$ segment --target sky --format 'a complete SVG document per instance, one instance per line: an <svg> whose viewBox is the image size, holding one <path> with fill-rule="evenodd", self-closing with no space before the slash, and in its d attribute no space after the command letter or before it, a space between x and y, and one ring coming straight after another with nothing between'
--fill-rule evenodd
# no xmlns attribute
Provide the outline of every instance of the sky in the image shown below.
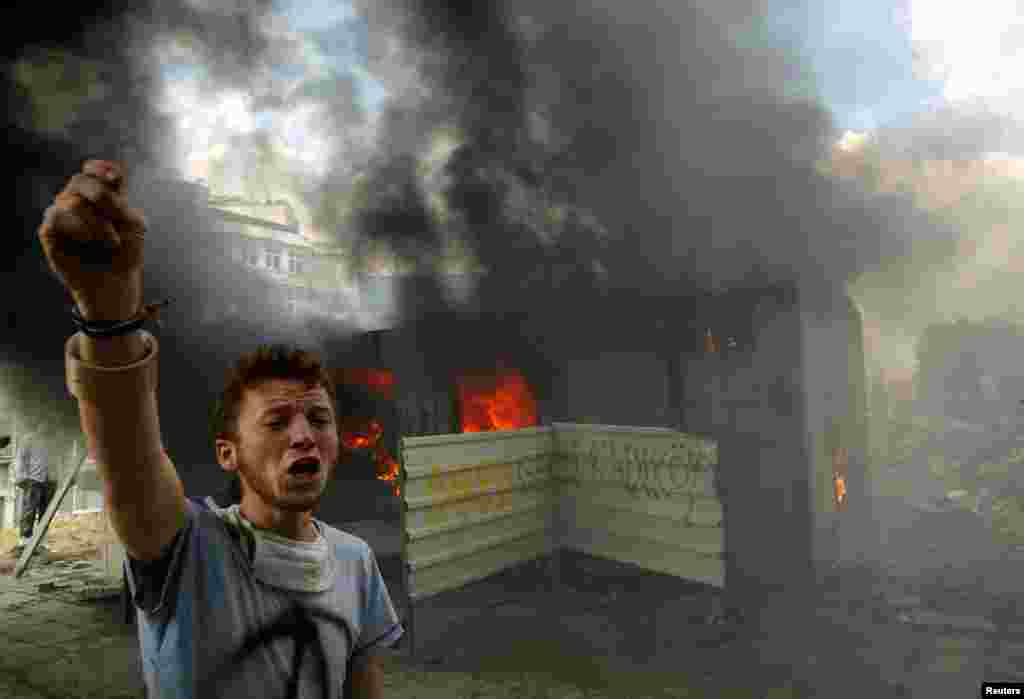
<svg viewBox="0 0 1024 699"><path fill-rule="evenodd" d="M811 62L819 76L822 95L841 128L857 131L870 130L882 125L900 121L927 108L942 97L942 85L940 81L923 79L915 74L912 28L922 17L929 18L933 8L941 5L942 1L899 5L889 0L862 0L858 2L834 2L814 3L804 37Z"/></svg>
<svg viewBox="0 0 1024 699"><path fill-rule="evenodd" d="M951 3L944 0L862 0L856 3L833 1L794 3L791 11L773 13L767 22L771 38L797 48L807 61L816 94L833 115L839 130L868 131L884 126L897 126L939 105L983 102L989 107L1014 116L1022 109L1020 62L1024 61L1024 25L1012 0L984 0L980 3ZM279 36L298 37L302 47L290 62L273 66L273 79L289 84L332 72L353 77L360 104L372 121L389 97L388 88L366 70L366 23L345 0L276 0L267 27ZM190 91L204 69L186 61L166 60L163 72L171 97L169 111L192 117L181 119L184 151L205 153L211 144L210 128L221 117L230 129L246 132L262 128L283 138L300 158L313 166L324 159L329 148L315 133L316 115L298 109L276 114L254 111L241 95L220 95L216 100L201 102Z"/></svg>
<svg viewBox="0 0 1024 699"><path fill-rule="evenodd" d="M250 133L259 130L273 134L291 155L317 170L326 170L331 149L325 131L316 127L322 116L311 105L293 104L279 110L262 110L252 104L252 95L239 92L223 92L209 96L201 96L201 83L208 73L202 63L172 40L156 49L161 58L161 73L165 84L164 111L177 116L183 161L178 164L187 172L189 158L204 158L212 145L225 142L219 137L229 132ZM269 80L285 92L302 84L347 75L354 81L358 106L372 121L390 95L385 86L367 71L366 51L368 27L364 19L356 15L349 3L330 0L303 1L299 0L278 0L260 27L265 34L281 42L291 42L292 49L288 58L270 66Z"/></svg>
<svg viewBox="0 0 1024 699"><path fill-rule="evenodd" d="M829 1L795 5L794 12L777 14L772 25L779 38L787 38L802 48L811 63L821 97L842 129L865 132L881 126L905 124L910 117L940 105L963 105L979 100L1000 113L1018 115L1024 106L1021 92L1024 56L1024 15L1013 0L981 0L972 4L940 0L867 0L844 2Z"/></svg>

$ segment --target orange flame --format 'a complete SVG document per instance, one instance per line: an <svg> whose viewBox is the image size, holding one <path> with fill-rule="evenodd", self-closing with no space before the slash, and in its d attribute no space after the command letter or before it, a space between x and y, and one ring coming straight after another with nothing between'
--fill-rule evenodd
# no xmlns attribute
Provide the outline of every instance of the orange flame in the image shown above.
<svg viewBox="0 0 1024 699"><path fill-rule="evenodd" d="M382 450L376 454L377 458L377 479L379 480L391 482L394 493L397 498L401 495L401 489L398 483L400 468L398 462L391 458L385 451Z"/></svg>
<svg viewBox="0 0 1024 699"><path fill-rule="evenodd" d="M350 449L360 449L373 448L378 442L383 433L383 429L378 421L372 420L363 424L348 424L342 434L342 442L345 448Z"/></svg>
<svg viewBox="0 0 1024 699"><path fill-rule="evenodd" d="M460 378L457 383L461 410L461 429L463 433L518 429L537 425L537 404L524 377L516 370L500 369L492 376L467 375Z"/></svg>
<svg viewBox="0 0 1024 699"><path fill-rule="evenodd" d="M843 510L847 495L847 489L846 476L849 460L848 448L844 447L834 447L832 456L833 464L834 498L837 510Z"/></svg>
<svg viewBox="0 0 1024 699"><path fill-rule="evenodd" d="M396 497L402 493L398 484L399 464L390 455L380 439L383 433L383 429L380 423L375 420L371 420L362 424L351 424L345 425L341 436L341 440L344 447L349 450L362 449L369 449L373 451L375 463L376 479L392 482L392 488Z"/></svg>
<svg viewBox="0 0 1024 699"><path fill-rule="evenodd" d="M377 479L391 482L395 496L400 496L401 492L398 484L399 466L381 442L383 428L377 420L356 420L342 426L341 440L343 447L350 450L361 449L372 449ZM369 368L344 368L335 372L335 379L339 384L362 385L387 400L393 400L395 380L393 372L385 369Z"/></svg>
<svg viewBox="0 0 1024 699"><path fill-rule="evenodd" d="M840 474L836 473L834 476L834 481L835 497L837 508L842 509L845 503L847 494L846 479Z"/></svg>

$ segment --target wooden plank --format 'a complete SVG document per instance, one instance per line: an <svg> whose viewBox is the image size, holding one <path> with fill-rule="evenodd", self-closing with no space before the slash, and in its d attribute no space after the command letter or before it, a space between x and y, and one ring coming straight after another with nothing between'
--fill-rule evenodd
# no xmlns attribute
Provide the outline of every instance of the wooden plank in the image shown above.
<svg viewBox="0 0 1024 699"><path fill-rule="evenodd" d="M405 530L410 540L414 540L460 527L478 524L510 516L519 512L546 507L553 510L555 501L553 492L548 487L537 487L527 489L503 491L478 497L461 500L419 509L408 508Z"/></svg>
<svg viewBox="0 0 1024 699"><path fill-rule="evenodd" d="M408 564L414 571L436 565L447 565L490 548L499 548L514 540L533 534L543 535L549 533L551 514L543 511L532 510L514 516L473 526L456 529L447 533L408 542L407 550Z"/></svg>
<svg viewBox="0 0 1024 699"><path fill-rule="evenodd" d="M553 438L550 428L528 428L521 430L402 438L403 462L410 480L431 472L436 464L465 464L465 468L475 468L481 465L506 463L528 457L548 455L552 450ZM447 466L446 470L458 469L458 466Z"/></svg>
<svg viewBox="0 0 1024 699"><path fill-rule="evenodd" d="M26 569L36 549L48 530L51 523L64 498L74 483L89 451L83 448L82 453L73 469L61 485L50 503L42 520L37 526L34 534L29 544L23 552L15 569L15 578L20 578Z"/></svg>
<svg viewBox="0 0 1024 699"><path fill-rule="evenodd" d="M550 528L554 513L553 482L551 471L553 438L550 427L502 432L412 437L402 439L404 558L408 575L407 590L412 601L478 580L534 557L552 548Z"/></svg>
<svg viewBox="0 0 1024 699"><path fill-rule="evenodd" d="M509 440L517 441L546 436L550 439L552 427L532 427L523 429L468 433L459 433L406 437L402 437L402 444L404 449L420 451L423 447L432 447L440 445L462 445L478 443L490 443Z"/></svg>
<svg viewBox="0 0 1024 699"><path fill-rule="evenodd" d="M426 506L431 503L440 503L469 496L476 496L499 491L536 485L552 477L551 456L543 455L522 457L506 463L450 466L439 463L432 466L428 472L422 472L418 475L407 473L403 493L408 506L413 509Z"/></svg>

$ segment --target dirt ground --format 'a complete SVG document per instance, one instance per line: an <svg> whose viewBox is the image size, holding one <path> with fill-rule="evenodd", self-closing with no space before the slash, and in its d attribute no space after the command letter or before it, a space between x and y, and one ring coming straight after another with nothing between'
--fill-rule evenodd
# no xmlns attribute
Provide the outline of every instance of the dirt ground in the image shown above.
<svg viewBox="0 0 1024 699"><path fill-rule="evenodd" d="M60 513L55 516L42 542L49 552L46 557L50 560L82 560L99 558L101 545L112 540L103 512L88 512L75 514ZM0 574L5 574L11 571L15 562L12 550L18 542L18 532L14 529L0 529Z"/></svg>
<svg viewBox="0 0 1024 699"><path fill-rule="evenodd" d="M417 655L411 659L406 645L387 657L386 685L388 699L713 699L790 699L818 697L956 697L973 695L981 679L1019 680L1024 669L1024 631L1000 634L921 628L899 622L894 610L862 593L858 599L780 600L765 604L759 618L710 625L705 618L717 591L624 569L611 563L568 558L558 590L546 591L540 565L507 572L436 600L434 605L416 612ZM96 659L87 654L91 641L66 652L67 676L54 677L41 666L30 688L47 690L34 694L9 691L0 677L0 695L7 697L67 696L75 672L85 679L95 674ZM125 623L113 598L101 615L103 628L87 637L109 636L118 640L100 656L104 663L132 669L138 665L138 642L134 626ZM55 529L55 545L72 556L103 540L102 526L73 520ZM124 682L103 695L137 699L141 678L127 673ZM401 583L392 578L386 581L401 616L406 619ZM44 613L47 605L27 605L22 614ZM871 584L857 580L854 589L866 594ZM75 604L80 616L93 607ZM71 623L61 611L64 627ZM31 596L47 597L32 589Z"/></svg>
<svg viewBox="0 0 1024 699"><path fill-rule="evenodd" d="M792 688L783 687L763 693L748 692L741 689L707 692L678 681L658 687L652 685L659 680L648 675L620 676L609 685L607 679L584 680L582 685L552 672L523 671L515 672L502 672L483 670L475 672L435 670L409 667L400 659L389 660L385 676L386 695L395 699L564 699L699 699L717 697L729 699L794 699L798 696ZM600 687L586 686L596 682L602 683Z"/></svg>
<svg viewBox="0 0 1024 699"><path fill-rule="evenodd" d="M871 581L856 581L857 598L785 601L765 605L763 618L716 624L706 623L717 591L568 554L559 592L546 592L542 564L500 574L416 611L417 656L411 659L405 646L387 658L386 695L393 699L668 699L672 698L783 699L824 696L956 697L980 679L1020 679L1024 672L1024 628L994 634L915 627L899 622L894 609L877 601ZM97 547L109 539L102 513L57 516L44 542L55 557L97 558ZM115 621L119 614L110 613L111 634L121 639L126 663L137 663L135 628ZM399 614L407 620L400 578L384 573ZM16 531L0 530L0 557L17 542ZM138 696L129 682L120 697ZM14 560L7 555L0 562L13 568ZM1005 626L1006 614L990 617ZM925 599L923 588L908 590Z"/></svg>
<svg viewBox="0 0 1024 699"><path fill-rule="evenodd" d="M893 649L908 641L870 623L860 628L833 629L816 622L813 610L803 601L797 610L775 605L770 618L710 624L705 620L719 593L705 586L687 585L633 571L616 574L611 565L575 560L569 562L558 591L548 592L534 571L502 574L417 611L415 626L417 653L415 662L403 655L392 659L387 677L396 697L525 697L533 699L591 698L666 699L672 697L746 699L813 697L829 684L823 677L842 677L844 687L832 696L902 696L882 675L873 657L853 662L865 638L872 636L879 653L897 657ZM817 667L807 670L809 651L814 651Z"/></svg>

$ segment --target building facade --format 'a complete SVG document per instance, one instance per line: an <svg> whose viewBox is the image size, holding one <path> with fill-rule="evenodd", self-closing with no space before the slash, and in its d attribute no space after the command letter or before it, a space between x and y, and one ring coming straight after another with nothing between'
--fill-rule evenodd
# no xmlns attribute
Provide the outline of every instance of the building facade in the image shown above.
<svg viewBox="0 0 1024 699"><path fill-rule="evenodd" d="M359 307L359 293L351 272L350 255L339 246L314 239L299 223L291 206L284 200L253 201L237 196L212 195L205 186L199 185L200 201L213 227L214 250L244 268L259 291L267 296L262 299L222 297L210 299L203 318L204 323L213 323L226 316L237 316L245 312L244 305L260 301L286 317L295 318L312 315L335 321L353 322Z"/></svg>

